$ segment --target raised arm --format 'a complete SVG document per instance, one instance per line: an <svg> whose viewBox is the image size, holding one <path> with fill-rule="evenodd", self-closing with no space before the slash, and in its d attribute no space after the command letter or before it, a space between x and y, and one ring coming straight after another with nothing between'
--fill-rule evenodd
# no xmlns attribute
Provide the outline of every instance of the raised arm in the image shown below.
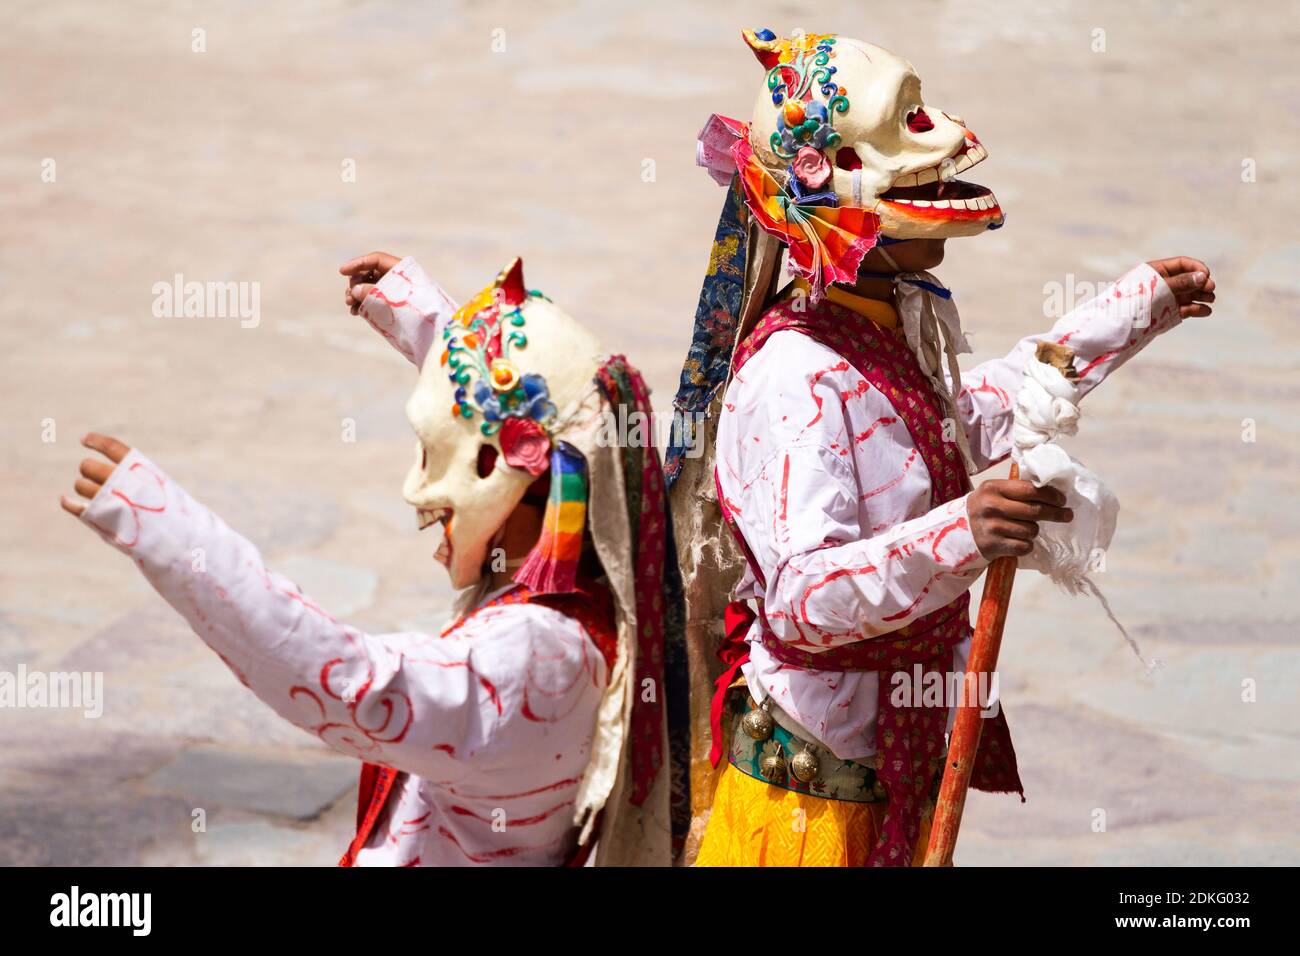
<svg viewBox="0 0 1300 956"><path fill-rule="evenodd" d="M1081 395L1085 395L1144 348L1158 335L1178 325L1184 317L1208 315L1214 298L1214 282L1202 261L1179 257L1140 264L1057 321L1049 331L1025 337L1005 357L985 362L962 374L958 403L977 468L984 469L1010 454L1015 395L1021 383L1026 362L1033 358L1038 342L1047 341L1070 346L1075 351Z"/></svg>
<svg viewBox="0 0 1300 956"><path fill-rule="evenodd" d="M401 259L386 253L376 252L355 259L340 267L340 273L350 278L344 302L354 314L359 314L418 369L442 326L456 311L457 305L411 256Z"/></svg>
<svg viewBox="0 0 1300 956"><path fill-rule="evenodd" d="M89 505L65 497L63 505L133 561L163 598L177 610L241 681L278 714L344 754L444 782L464 775L464 756L525 760L544 734L545 724L584 710L578 697L591 696L592 711L604 682L604 663L578 624L550 609L528 605L486 612L444 636L417 634L369 635L334 619L287 579L266 568L257 549L189 495L149 459L111 439L91 435L85 442L117 464L88 459L76 488ZM526 697L539 717L524 719ZM548 669L534 673L533 660L545 660ZM549 685L527 692L542 674Z"/></svg>

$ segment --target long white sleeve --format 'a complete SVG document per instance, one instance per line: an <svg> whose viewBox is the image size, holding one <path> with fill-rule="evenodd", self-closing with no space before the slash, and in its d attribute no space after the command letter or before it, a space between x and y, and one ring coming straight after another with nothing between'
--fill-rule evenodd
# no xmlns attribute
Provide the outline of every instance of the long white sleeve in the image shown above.
<svg viewBox="0 0 1300 956"><path fill-rule="evenodd" d="M419 368L443 325L456 311L457 305L412 257L406 257L389 271L362 302L361 313L371 325L404 356Z"/></svg>
<svg viewBox="0 0 1300 956"><path fill-rule="evenodd" d="M1025 363L1033 358L1038 343L1044 341L1067 345L1074 350L1080 375L1080 394L1085 395L1162 333L1181 322L1176 300L1164 279L1147 264L1142 262L1093 297L1057 320L1049 331L1025 337L1004 357L987 361L963 373L957 402L976 466L982 470L1010 454L1015 395L1022 381Z"/></svg>
<svg viewBox="0 0 1300 956"><path fill-rule="evenodd" d="M187 493L138 451L129 453L81 517L136 563L149 581L255 694L282 716L343 753L440 782L458 781L493 768L514 767L526 777L530 767L551 773L562 751L569 751L568 769L580 775L586 757L579 753L589 739L606 674L604 660L579 624L559 612L536 605L509 605L485 609L443 635L410 634L370 635L335 620L288 580L266 568L257 549Z"/></svg>

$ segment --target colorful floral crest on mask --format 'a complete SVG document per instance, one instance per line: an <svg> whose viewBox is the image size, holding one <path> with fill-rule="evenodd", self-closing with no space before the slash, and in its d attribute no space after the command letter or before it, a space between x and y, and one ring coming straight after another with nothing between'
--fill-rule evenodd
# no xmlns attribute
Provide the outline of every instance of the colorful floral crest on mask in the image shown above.
<svg viewBox="0 0 1300 956"><path fill-rule="evenodd" d="M521 260L515 259L490 286L478 293L459 309L443 330L445 346L441 359L455 388L455 399L451 414L468 419L479 413L484 417L479 429L484 436L495 435L509 418L521 419L540 427L556 415L544 377L537 374L523 374L512 357L512 350L524 349L527 343L521 306L528 297L545 298L541 293L524 289Z"/></svg>
<svg viewBox="0 0 1300 956"><path fill-rule="evenodd" d="M745 30L745 39L762 64L768 68L767 85L774 106L778 107L777 129L770 138L770 148L781 158L793 161L802 148L833 149L839 145L841 137L833 128L833 114L846 112L851 104L833 78L838 68L830 64L834 56L836 37L832 35L806 34L788 39L779 39L770 29L754 32ZM812 98L815 86L826 99L825 104Z"/></svg>

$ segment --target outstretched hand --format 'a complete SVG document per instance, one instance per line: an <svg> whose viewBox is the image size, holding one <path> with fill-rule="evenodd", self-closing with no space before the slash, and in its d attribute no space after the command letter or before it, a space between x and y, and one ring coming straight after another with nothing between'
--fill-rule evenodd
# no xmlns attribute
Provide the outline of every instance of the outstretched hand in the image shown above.
<svg viewBox="0 0 1300 956"><path fill-rule="evenodd" d="M122 461L132 449L117 439L92 432L82 438L82 445L103 455L107 462L96 458L86 458L81 463L78 478L74 485L75 492L87 501L94 498L112 474L116 465ZM61 496L60 503L63 509L78 517L86 510L87 503L66 494Z"/></svg>
<svg viewBox="0 0 1300 956"><path fill-rule="evenodd" d="M1175 257L1147 262L1150 266L1166 280L1178 303L1180 318L1203 317L1212 314L1211 304L1215 301L1215 282L1210 273L1209 267L1202 261L1187 257Z"/></svg>
<svg viewBox="0 0 1300 956"><path fill-rule="evenodd" d="M345 291L345 303L353 316L359 313L362 302L380 280L396 265L401 261L400 257L382 252L375 252L355 258L339 268L340 274L350 277L348 287Z"/></svg>

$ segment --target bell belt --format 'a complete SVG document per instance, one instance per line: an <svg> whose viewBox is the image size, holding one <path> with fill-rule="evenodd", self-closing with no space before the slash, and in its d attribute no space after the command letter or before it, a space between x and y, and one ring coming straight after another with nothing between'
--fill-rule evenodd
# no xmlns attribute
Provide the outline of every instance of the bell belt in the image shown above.
<svg viewBox="0 0 1300 956"><path fill-rule="evenodd" d="M777 719L770 738L762 741L754 739L741 727L745 714L756 708L751 699L747 710L737 715L733 729L729 761L736 770L770 785L820 798L860 803L886 802L887 794L882 783L878 780L872 757L865 760L847 760L837 757L819 743L792 733ZM819 772L815 778L806 783L798 779L790 769L790 758L806 751L816 757ZM773 776L765 775L760 764L762 758L780 752L785 758L784 771Z"/></svg>

